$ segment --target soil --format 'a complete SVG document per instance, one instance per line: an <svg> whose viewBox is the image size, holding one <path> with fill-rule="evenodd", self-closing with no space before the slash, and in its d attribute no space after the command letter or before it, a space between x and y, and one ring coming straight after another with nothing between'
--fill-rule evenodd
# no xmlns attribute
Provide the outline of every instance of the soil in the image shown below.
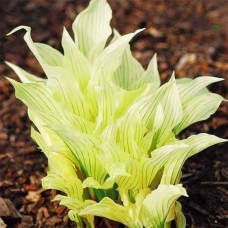
<svg viewBox="0 0 228 228"><path fill-rule="evenodd" d="M4 35L19 25L27 25L32 27L32 38L37 42L43 42L61 50L60 44L62 32L64 26L71 32L71 23L79 12L89 3L85 0L61 0L57 1L39 0L13 0L9 1L1 0L0 5L0 102L0 213L4 222L10 227L76 227L68 218L66 208L50 201L56 193L52 191L44 191L41 186L40 181L46 174L47 166L47 160L30 138L30 128L31 124L26 113L26 107L15 98L14 90L4 76L8 76L17 80L17 77L3 61L12 62L37 75L44 76L39 65L27 47L23 39L23 31L11 36ZM143 27L148 28L132 41L132 51L145 68L154 53L158 54L159 71L164 83L174 70L177 78L186 77L193 78L200 75L211 75L227 79L210 87L212 91L218 93L228 99L228 16L228 0L222 0L175 0L171 1L163 0L146 0L142 1L124 0L108 0L114 12L112 24L122 35ZM180 199L187 221L187 227L228 227L228 153L228 143L214 146L188 160L184 166L182 182L187 190L189 197ZM223 103L215 114L208 120L192 125L179 136L183 137L202 132L210 133L228 139L228 107L227 103Z"/></svg>

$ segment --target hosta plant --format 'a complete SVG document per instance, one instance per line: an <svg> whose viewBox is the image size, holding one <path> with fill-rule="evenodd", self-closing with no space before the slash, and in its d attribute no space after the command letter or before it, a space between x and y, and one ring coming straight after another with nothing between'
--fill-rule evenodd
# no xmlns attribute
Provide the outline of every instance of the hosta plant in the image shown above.
<svg viewBox="0 0 228 228"><path fill-rule="evenodd" d="M9 79L15 88L17 97L28 106L28 114L35 126L31 131L31 136L48 158L48 175L41 181L44 189L56 189L59 193L54 199L69 208L69 218L76 222L78 227L94 227L94 216L103 217L108 225L111 219L129 227L148 227L153 228L170 226L174 219L177 227L185 227L185 219L178 198L187 195L185 188L179 183L181 178L181 169L186 159L212 145L226 141L210 134L203 134L193 135L183 140L178 139L178 135L183 129L196 122L207 119L210 115L214 113L223 100L221 96L208 91L207 85L223 80L219 78L206 76L193 79L176 79L173 74L168 82L161 86L157 65L156 54L151 60L146 71L131 54L129 41L142 30L122 36L110 27L111 10L106 0L92 0L87 8L79 14L73 23L74 39L70 36L66 29L63 30L62 41L63 53L45 44L32 42L30 27L20 26L14 29L10 34L22 29L26 31L24 39L42 67L47 77L43 79L28 73L12 63L7 63L18 75L22 83Z"/></svg>

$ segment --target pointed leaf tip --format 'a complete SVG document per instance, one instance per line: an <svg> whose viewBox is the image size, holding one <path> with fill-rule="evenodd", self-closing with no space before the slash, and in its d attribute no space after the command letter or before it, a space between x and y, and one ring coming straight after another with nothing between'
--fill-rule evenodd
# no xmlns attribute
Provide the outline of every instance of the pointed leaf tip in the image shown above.
<svg viewBox="0 0 228 228"><path fill-rule="evenodd" d="M7 36L11 35L16 32L20 30L24 29L28 32L31 31L31 27L22 25L20 26L19 26L13 29L13 30L6 34Z"/></svg>

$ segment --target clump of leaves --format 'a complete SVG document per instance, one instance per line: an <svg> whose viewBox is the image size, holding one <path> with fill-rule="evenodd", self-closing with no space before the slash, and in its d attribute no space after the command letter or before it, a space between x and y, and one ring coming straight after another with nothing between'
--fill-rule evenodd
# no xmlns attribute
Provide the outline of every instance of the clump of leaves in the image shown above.
<svg viewBox="0 0 228 228"><path fill-rule="evenodd" d="M48 79L41 79L23 70L12 63L7 63L18 75L22 83L9 79L16 89L16 96L28 106L28 113L36 128L31 128L31 135L47 157L49 170L47 176L42 180L42 184L45 189L55 189L63 192L54 199L69 208L69 217L77 223L78 227L94 227L94 215L119 222L129 227L169 227L173 219L178 227L185 227L185 218L181 211L181 206L177 199L181 196L187 196L186 190L180 183L181 169L186 159L210 146L226 140L207 134L193 135L186 139L180 140L176 138L181 131L193 123L206 119L217 110L223 98L216 94L209 92L206 86L223 79L205 76L194 79L175 79L174 74L167 83L161 86L157 65L156 54L151 60L146 71L131 54L129 41L142 30L122 36L114 29L113 36L109 42L112 31L110 26L111 10L106 0L92 0L87 9L80 13L73 24L74 40L64 28L62 39L63 54L47 45L33 42L30 35L30 27L20 26L14 29L10 34L22 29L27 30L24 39L44 70Z"/></svg>

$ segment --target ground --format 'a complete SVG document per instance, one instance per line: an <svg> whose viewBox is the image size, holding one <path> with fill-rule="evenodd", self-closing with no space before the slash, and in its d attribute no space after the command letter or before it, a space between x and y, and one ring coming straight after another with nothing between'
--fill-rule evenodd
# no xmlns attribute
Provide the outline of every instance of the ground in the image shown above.
<svg viewBox="0 0 228 228"><path fill-rule="evenodd" d="M23 32L19 32L11 36L4 35L18 25L27 25L32 27L32 36L35 41L47 43L60 50L60 39L64 25L72 33L71 24L77 14L87 5L88 1L84 0L75 1L71 0L54 1L42 0L13 0L9 1L1 0L0 5L0 97L0 194L0 215L9 227L75 227L73 223L68 220L66 208L51 201L56 191L44 191L41 186L40 181L46 174L47 168L47 160L30 138L30 128L31 124L26 113L26 107L15 98L13 88L3 76L7 76L18 79L12 71L4 62L6 60L18 65L25 69L42 77L44 76L40 67L23 40ZM200 1L194 0L146 0L142 1L124 0L109 0L113 13L112 25L122 34L132 32L139 28L147 28L132 41L132 51L145 68L154 53L158 54L159 69L163 82L167 80L174 70L177 78L186 77L193 78L200 75L211 75L227 79L210 87L212 91L218 93L228 99L228 65L227 61L228 55L228 0L204 0ZM228 227L228 168L227 164L228 158L228 143L212 147L188 160L184 166L182 182L190 197L181 199L188 227ZM182 133L179 137L183 137L202 132L210 133L228 139L228 107L227 103L223 103L215 114L208 120L195 124Z"/></svg>

